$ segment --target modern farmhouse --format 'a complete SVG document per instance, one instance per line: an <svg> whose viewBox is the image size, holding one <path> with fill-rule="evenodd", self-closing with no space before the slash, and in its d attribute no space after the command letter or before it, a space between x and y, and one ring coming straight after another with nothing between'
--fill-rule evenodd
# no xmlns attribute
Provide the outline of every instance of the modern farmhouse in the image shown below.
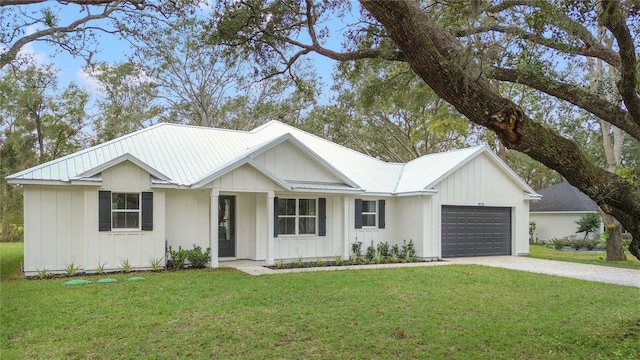
<svg viewBox="0 0 640 360"><path fill-rule="evenodd" d="M425 258L496 255L516 255L528 253L529 202L541 197L485 146L423 156L407 163L387 163L278 122L272 121L249 132L162 123L6 177L8 182L22 190L24 197L25 252L24 267L26 275L35 275L39 269L64 273L65 265L73 263L83 271L94 271L102 264L105 270L118 270L125 259L135 269L149 268L151 259L166 259L166 246L190 248L195 244L212 251L211 267L226 259L263 260L270 264L279 259L349 256L352 242L401 244L412 239L418 257Z"/></svg>

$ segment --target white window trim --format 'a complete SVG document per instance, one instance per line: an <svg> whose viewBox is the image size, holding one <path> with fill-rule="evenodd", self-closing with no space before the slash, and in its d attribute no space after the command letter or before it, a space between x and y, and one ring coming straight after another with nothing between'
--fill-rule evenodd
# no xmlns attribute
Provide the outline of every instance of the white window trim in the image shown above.
<svg viewBox="0 0 640 360"><path fill-rule="evenodd" d="M111 230L113 232L124 232L141 231L142 213L142 192L135 193L137 192L111 192L111 223L112 221ZM138 209L113 209L113 196L117 194L138 194ZM135 228L125 228L127 227L118 228L114 227L113 217L114 213L138 213L138 226Z"/></svg>
<svg viewBox="0 0 640 360"><path fill-rule="evenodd" d="M295 207L296 211L296 215L277 215L278 219L283 218L295 218L295 234L287 234L278 232L278 237L318 237L318 198L312 197L279 197L277 201L284 200L295 200L296 202ZM299 215L299 200L314 200L316 205L316 215ZM315 218L315 226L314 233L306 234L299 234L299 218Z"/></svg>

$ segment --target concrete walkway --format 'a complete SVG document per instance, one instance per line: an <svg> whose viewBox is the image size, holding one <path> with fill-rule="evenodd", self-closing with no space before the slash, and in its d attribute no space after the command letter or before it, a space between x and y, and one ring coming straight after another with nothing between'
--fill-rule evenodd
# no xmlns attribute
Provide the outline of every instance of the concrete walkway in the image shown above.
<svg viewBox="0 0 640 360"><path fill-rule="evenodd" d="M396 264L388 264L326 267L275 270L264 267L265 262L253 261L228 261L220 262L221 267L232 267L251 275L281 274L288 273L349 270L359 270L387 268L435 266L453 265L458 264L462 265L469 264L502 268L565 277L598 282L637 287L640 288L640 270L595 265L513 256L492 256L488 257L453 258L442 261Z"/></svg>

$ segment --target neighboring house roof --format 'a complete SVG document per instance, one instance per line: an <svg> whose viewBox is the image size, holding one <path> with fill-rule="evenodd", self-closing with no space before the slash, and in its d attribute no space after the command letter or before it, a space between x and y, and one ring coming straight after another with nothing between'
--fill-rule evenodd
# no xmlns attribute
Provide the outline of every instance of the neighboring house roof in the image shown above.
<svg viewBox="0 0 640 360"><path fill-rule="evenodd" d="M483 146L424 156L405 164L385 162L279 122L271 121L249 132L162 123L52 161L30 168L7 177L8 181L13 184L91 182L100 181L99 172L123 161L130 161L150 173L154 184L170 185L197 188L245 164L251 166L288 190L302 190L355 191L376 194L395 194L429 192L441 180L480 154L487 152L506 173L519 183L524 191L533 197L538 195L487 148ZM315 161L342 183L301 182L290 179L280 179L253 161L256 156L286 141Z"/></svg>
<svg viewBox="0 0 640 360"><path fill-rule="evenodd" d="M543 196L542 200L538 202L534 202L530 203L530 212L593 212L598 211L598 207L596 203L585 194L567 182L563 182L547 188L539 190L538 193Z"/></svg>

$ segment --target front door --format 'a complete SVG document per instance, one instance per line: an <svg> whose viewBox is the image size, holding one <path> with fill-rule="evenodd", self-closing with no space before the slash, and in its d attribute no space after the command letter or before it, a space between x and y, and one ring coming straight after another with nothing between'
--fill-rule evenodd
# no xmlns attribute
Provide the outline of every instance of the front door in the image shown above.
<svg viewBox="0 0 640 360"><path fill-rule="evenodd" d="M219 196L218 222L219 224L218 228L219 244L218 257L235 257L235 196Z"/></svg>

